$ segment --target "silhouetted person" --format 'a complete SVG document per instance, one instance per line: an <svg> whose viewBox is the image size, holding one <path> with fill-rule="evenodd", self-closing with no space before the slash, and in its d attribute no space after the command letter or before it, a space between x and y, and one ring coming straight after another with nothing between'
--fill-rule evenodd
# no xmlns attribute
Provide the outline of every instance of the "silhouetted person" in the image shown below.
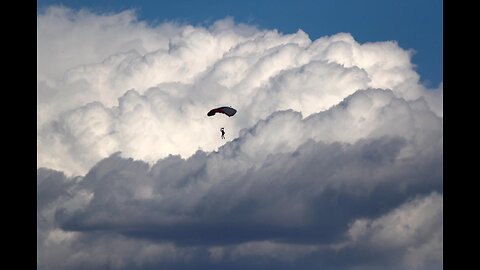
<svg viewBox="0 0 480 270"><path fill-rule="evenodd" d="M223 126L220 130L222 134L221 137L223 139L225 139L224 134L225 136L225 132Z"/></svg>

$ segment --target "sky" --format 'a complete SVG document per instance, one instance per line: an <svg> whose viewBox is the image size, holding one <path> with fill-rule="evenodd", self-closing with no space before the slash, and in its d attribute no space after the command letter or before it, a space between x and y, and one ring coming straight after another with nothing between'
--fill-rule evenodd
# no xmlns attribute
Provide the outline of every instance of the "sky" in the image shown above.
<svg viewBox="0 0 480 270"><path fill-rule="evenodd" d="M441 52L430 49L422 72L419 56L424 48L437 48L430 43L441 35L441 2L433 2L432 14L425 11L426 2L390 5L372 2L369 8L346 2L340 17L337 7L307 3L303 5L238 3L184 2L157 4L137 2L134 6L128 2L55 2L40 1L37 16L37 269L440 269L443 265L443 85ZM238 111L232 118L219 114L212 117L205 115L209 110L220 106L231 106ZM418 38L426 29L431 29L432 39ZM421 13L440 20L419 20ZM221 139L220 127L225 127L225 139ZM361 17L369 18L363 23L355 23Z"/></svg>
<svg viewBox="0 0 480 270"><path fill-rule="evenodd" d="M346 0L317 1L311 0L287 1L264 0L260 1L253 0L237 1L227 0L223 1L209 0L198 1L192 0L164 1L115 1L111 0L91 1L75 1L39 0L37 6L37 10L41 10L53 4L61 4L76 9L87 8L103 12L114 12L132 8L136 10L140 19L153 23L158 23L172 20L186 22L196 25L211 23L230 15L237 21L252 24L271 29L276 29L284 33L290 33L302 29L313 39L341 32L351 33L359 42L369 42L393 40L397 41L402 48L416 51L412 60L415 65L423 83L430 87L437 87L443 80L443 0L407 0L403 1L387 0L370 0L366 1Z"/></svg>

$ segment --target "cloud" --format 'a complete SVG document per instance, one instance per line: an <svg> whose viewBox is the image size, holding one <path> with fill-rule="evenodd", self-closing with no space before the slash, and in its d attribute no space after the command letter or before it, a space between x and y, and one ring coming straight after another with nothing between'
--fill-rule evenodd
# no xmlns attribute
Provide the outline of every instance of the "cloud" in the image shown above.
<svg viewBox="0 0 480 270"><path fill-rule="evenodd" d="M394 97L393 93L382 90L357 91L338 106L303 119L299 113L292 111L277 112L248 130L242 130L241 136L212 153L199 151L188 159L173 155L160 160L151 166L143 161L123 158L116 154L98 163L83 177L75 182L71 197L47 212L53 211L57 230L78 233L82 235L109 234L135 242L151 241L153 245L169 244L181 250L194 247L209 247L213 262L225 257L230 261L251 256L263 258L287 258L283 254L292 249L289 261L317 251L326 252L324 247L334 250L345 242L345 232L358 231L358 222L350 226L353 220L374 219L398 207L408 199L421 194L425 195L432 191L442 192L442 119L418 105L418 101L410 102ZM323 137L321 127L326 127L330 134L342 131L345 126L353 127L358 119L352 116L367 117L361 122L372 128L367 139L357 139L350 143L317 139ZM368 101L379 106L363 115L352 114ZM294 129L308 135L299 136L286 131ZM406 123L415 119L421 129ZM331 120L339 130L327 127ZM52 178L65 177L50 172ZM348 132L359 134L355 129ZM282 131L280 124L287 129Z"/></svg>
<svg viewBox="0 0 480 270"><path fill-rule="evenodd" d="M406 265L411 269L423 269L424 265L429 263L441 268L441 263L443 256L443 196L437 193L433 193L425 197L415 199L402 205L389 213L373 220L369 219L358 219L351 225L348 231L350 236L354 241L355 245L363 246L363 250L369 250L370 253L394 251L401 254Z"/></svg>
<svg viewBox="0 0 480 270"><path fill-rule="evenodd" d="M136 20L132 12L107 15L98 15L85 11L76 12L62 8L50 8L38 17L39 56L38 73L38 166L61 170L70 175L85 174L96 162L119 150L123 155L153 162L170 154L179 154L187 158L200 149L211 152L220 146L216 137L218 126L225 126L228 140L237 137L240 130L253 125L276 111L291 109L301 112L305 116L328 109L359 89L376 88L391 89L396 96L411 100L424 97L430 107L440 107L439 96L423 88L410 60L411 53L400 48L394 41L358 44L350 34L343 33L313 41L301 30L293 34L281 34L274 30L261 30L234 22L230 19L219 21L207 28L169 23L151 26ZM238 109L239 113L234 119L204 118L205 112L218 105L230 105Z"/></svg>
<svg viewBox="0 0 480 270"><path fill-rule="evenodd" d="M312 41L304 31L291 34L239 24L228 18L205 27L167 23L152 26L137 20L131 11L105 15L54 7L38 15L38 51L43 53L38 62L37 175L37 244L39 269L154 269L163 268L258 269L267 266L279 269L354 269L371 268L425 269L441 265L443 246L443 158L443 84L437 89L427 89L421 85L409 52L402 49L393 41L359 44L346 32ZM234 117L205 117L209 108L229 104L239 111ZM225 127L227 140L220 140L219 127Z"/></svg>

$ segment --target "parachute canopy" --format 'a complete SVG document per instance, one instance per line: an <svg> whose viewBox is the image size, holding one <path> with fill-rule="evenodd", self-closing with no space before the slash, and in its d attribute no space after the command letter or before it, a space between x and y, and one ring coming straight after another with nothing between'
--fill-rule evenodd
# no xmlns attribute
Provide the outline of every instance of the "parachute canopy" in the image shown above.
<svg viewBox="0 0 480 270"><path fill-rule="evenodd" d="M222 113L230 117L234 115L237 111L234 109L230 107L221 107L210 110L207 114L207 116L212 116L216 114L217 113Z"/></svg>

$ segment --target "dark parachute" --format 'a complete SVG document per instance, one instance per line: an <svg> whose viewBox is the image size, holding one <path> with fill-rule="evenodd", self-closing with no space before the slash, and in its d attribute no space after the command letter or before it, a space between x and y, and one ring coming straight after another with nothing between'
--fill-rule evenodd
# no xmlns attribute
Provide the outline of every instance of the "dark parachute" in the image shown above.
<svg viewBox="0 0 480 270"><path fill-rule="evenodd" d="M230 117L234 115L237 111L234 109L230 107L221 107L210 110L207 114L207 116L212 116L216 114L217 113L222 113Z"/></svg>

